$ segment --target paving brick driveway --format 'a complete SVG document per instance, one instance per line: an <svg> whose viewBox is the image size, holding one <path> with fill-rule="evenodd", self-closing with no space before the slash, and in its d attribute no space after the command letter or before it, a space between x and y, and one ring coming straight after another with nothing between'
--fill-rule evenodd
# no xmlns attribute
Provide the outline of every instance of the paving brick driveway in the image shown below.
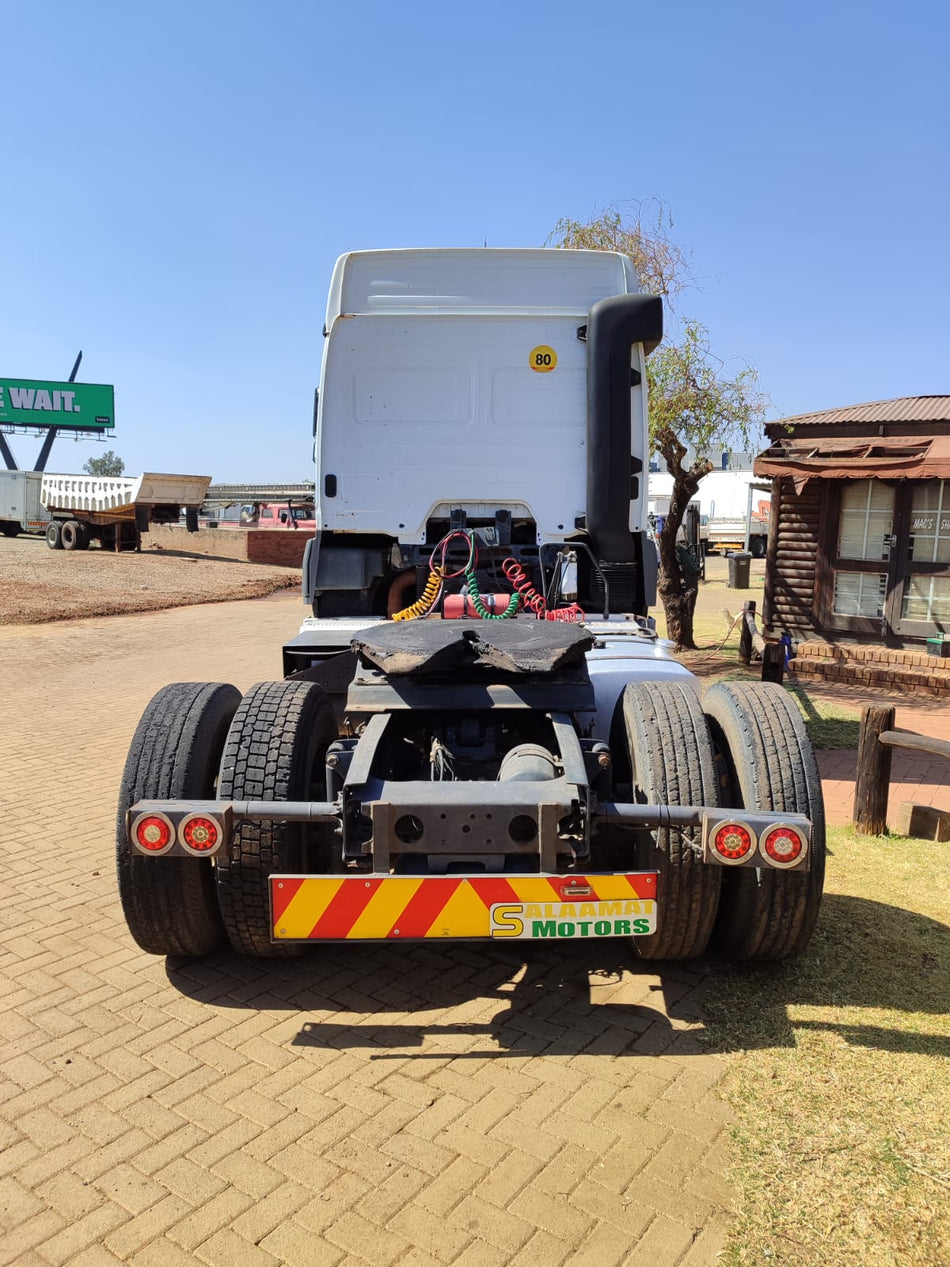
<svg viewBox="0 0 950 1267"><path fill-rule="evenodd" d="M224 954L198 964L141 954L126 933L115 891L112 854L114 805L125 752L139 715L155 690L174 680L227 680L241 687L279 674L279 647L300 622L299 601L280 599L0 630L4 688L0 694L2 849L0 993L0 1264L167 1267L204 1262L225 1267L352 1265L632 1264L697 1266L714 1262L729 1204L723 1131L729 1114L715 1093L725 1062L701 1048L701 975L636 968L613 944L533 949L528 960L506 947L461 945L339 948L271 966Z"/></svg>

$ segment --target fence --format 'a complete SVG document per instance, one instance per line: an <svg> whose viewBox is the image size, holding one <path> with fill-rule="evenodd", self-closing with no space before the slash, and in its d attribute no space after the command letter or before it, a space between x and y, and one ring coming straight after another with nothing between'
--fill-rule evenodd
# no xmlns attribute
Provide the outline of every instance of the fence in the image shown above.
<svg viewBox="0 0 950 1267"><path fill-rule="evenodd" d="M744 605L740 624L739 661L748 666L755 651L762 659L761 680L782 683L784 678L785 656L785 647L780 643L768 642L759 630L756 623L756 601L747 601Z"/></svg>
<svg viewBox="0 0 950 1267"><path fill-rule="evenodd" d="M857 762L853 823L858 832L868 835L881 835L886 829L892 754L894 748L950 758L950 741L920 735L916 733L894 728L895 710L893 706L868 705L863 708Z"/></svg>

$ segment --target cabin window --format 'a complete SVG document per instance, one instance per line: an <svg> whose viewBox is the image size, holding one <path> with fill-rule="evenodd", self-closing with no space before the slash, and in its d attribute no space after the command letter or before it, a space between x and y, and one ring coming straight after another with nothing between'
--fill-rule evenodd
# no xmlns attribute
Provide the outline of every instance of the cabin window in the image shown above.
<svg viewBox="0 0 950 1267"><path fill-rule="evenodd" d="M886 560L892 532L894 495L893 488L875 479L847 482L842 492L839 528L838 557L843 559L866 560Z"/></svg>
<svg viewBox="0 0 950 1267"><path fill-rule="evenodd" d="M902 619L931 623L943 628L950 623L950 577L930 576L911 576L905 584L902 607Z"/></svg>
<svg viewBox="0 0 950 1267"><path fill-rule="evenodd" d="M932 636L934 632L950 628L950 480L890 481L879 479L844 482L829 490L824 532L830 566L821 581L820 620L829 631L916 638Z"/></svg>
<svg viewBox="0 0 950 1267"><path fill-rule="evenodd" d="M887 573L850 572L837 571L835 575L833 612L836 616L882 618L887 586Z"/></svg>
<svg viewBox="0 0 950 1267"><path fill-rule="evenodd" d="M946 481L927 480L914 484L912 501L910 530L911 556L915 562L926 563L950 562L950 484ZM932 619L929 615L920 619Z"/></svg>

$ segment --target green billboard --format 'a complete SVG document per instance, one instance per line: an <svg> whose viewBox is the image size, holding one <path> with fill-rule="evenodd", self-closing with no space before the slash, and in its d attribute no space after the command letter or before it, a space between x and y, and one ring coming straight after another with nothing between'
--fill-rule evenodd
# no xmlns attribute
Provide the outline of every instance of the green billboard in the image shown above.
<svg viewBox="0 0 950 1267"><path fill-rule="evenodd" d="M114 425L114 390L113 385L0 378L0 426L7 425L45 429L53 427L88 430L112 429Z"/></svg>

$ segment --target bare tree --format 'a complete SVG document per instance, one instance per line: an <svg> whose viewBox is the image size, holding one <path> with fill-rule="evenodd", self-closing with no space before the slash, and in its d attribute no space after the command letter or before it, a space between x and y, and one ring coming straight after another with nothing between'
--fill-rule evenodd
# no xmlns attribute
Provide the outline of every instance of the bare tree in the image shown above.
<svg viewBox="0 0 950 1267"><path fill-rule="evenodd" d="M689 258L671 237L672 219L668 208L662 200L652 199L626 204L626 211L615 205L596 209L593 219L586 223L563 217L558 220L545 245L562 248L616 251L629 256L633 261L643 290L649 293L662 295L671 309L675 310L675 301L683 290L694 284Z"/></svg>
<svg viewBox="0 0 950 1267"><path fill-rule="evenodd" d="M746 449L756 442L756 429L764 417L766 399L757 389L758 375L754 368L745 365L732 379L726 376L724 364L711 355L706 329L696 322L686 321L682 342L660 347L648 361L650 449L661 455L673 480L669 509L657 538L659 554L658 590L666 615L668 635L679 648L695 648L693 620L700 576L689 555L678 547L678 536L689 501L696 496L701 479L713 468L709 450L739 440Z"/></svg>
<svg viewBox="0 0 950 1267"><path fill-rule="evenodd" d="M651 451L662 456L673 479L670 506L659 535L659 594L666 614L668 635L679 648L694 648L693 620L700 575L686 553L678 548L678 536L689 501L696 495L700 481L714 466L708 455L712 449L739 441L747 448L756 443L756 428L764 418L767 399L758 390L756 369L745 364L732 379L726 376L724 363L711 354L707 329L695 321L683 321L681 340L663 345L647 360ZM599 209L588 224L565 218L558 220L547 243L558 248L610 250L627 254L633 261L644 291L663 295L672 311L682 292L694 284L689 257L671 238L672 220L666 204L656 199L646 203L633 203L626 214L615 206Z"/></svg>

